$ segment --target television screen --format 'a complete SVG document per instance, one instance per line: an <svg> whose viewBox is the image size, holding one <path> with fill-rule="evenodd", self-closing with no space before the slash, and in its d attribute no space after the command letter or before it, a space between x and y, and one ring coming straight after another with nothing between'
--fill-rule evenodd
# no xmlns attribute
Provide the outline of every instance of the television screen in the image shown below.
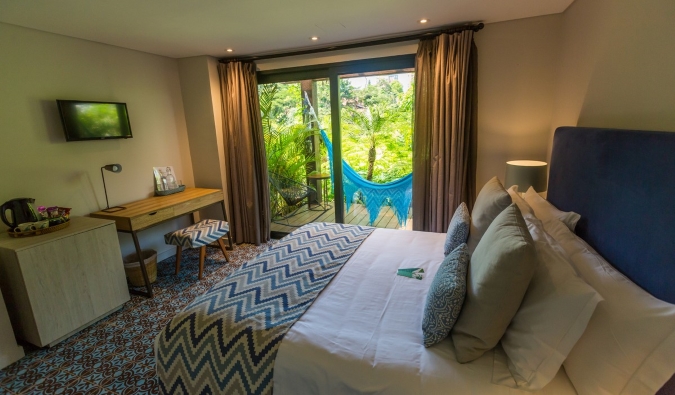
<svg viewBox="0 0 675 395"><path fill-rule="evenodd" d="M126 103L102 102L90 102L67 100L57 100L58 105L67 141L92 140L124 138L131 138L132 134L127 111Z"/></svg>

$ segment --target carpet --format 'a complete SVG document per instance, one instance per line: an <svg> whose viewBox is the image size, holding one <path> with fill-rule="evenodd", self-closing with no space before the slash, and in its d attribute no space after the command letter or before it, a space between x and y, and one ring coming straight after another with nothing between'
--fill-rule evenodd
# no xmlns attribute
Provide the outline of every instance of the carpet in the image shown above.
<svg viewBox="0 0 675 395"><path fill-rule="evenodd" d="M25 344L26 357L0 371L0 394L159 394L155 372L153 343L156 336L171 318L199 295L204 293L234 270L263 251L275 241L260 246L246 245L236 245L233 251L227 251L231 262L226 262L219 248L208 248L202 281L198 281L198 248L184 251L179 275L174 275L175 257L168 258L158 263L157 281L153 285L154 298L150 299L132 295L130 300L118 311L72 336L51 348L32 348Z"/></svg>

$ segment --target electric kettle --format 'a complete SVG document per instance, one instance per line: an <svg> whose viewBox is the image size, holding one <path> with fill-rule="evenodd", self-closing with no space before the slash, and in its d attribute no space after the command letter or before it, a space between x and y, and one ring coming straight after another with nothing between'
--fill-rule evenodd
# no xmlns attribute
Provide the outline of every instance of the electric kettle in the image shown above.
<svg viewBox="0 0 675 395"><path fill-rule="evenodd" d="M30 222L36 222L41 220L32 204L36 200L32 198L17 198L6 202L0 207L0 219L11 229L15 228L18 224ZM7 211L11 212L11 223L7 216Z"/></svg>

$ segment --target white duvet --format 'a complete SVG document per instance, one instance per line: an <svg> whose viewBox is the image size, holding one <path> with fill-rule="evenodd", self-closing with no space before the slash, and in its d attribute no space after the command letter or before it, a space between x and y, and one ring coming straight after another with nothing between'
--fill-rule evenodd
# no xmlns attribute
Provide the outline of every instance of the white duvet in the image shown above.
<svg viewBox="0 0 675 395"><path fill-rule="evenodd" d="M448 339L428 349L422 345L421 322L427 290L443 258L444 234L383 229L377 229L364 242L307 311L293 326L283 339L276 358L273 378L275 395L324 394L525 394L531 393L492 383L494 352L488 352L477 360L467 364L458 364L455 359L452 341ZM555 379L537 394L576 394L562 368ZM425 275L423 281L395 275L398 268L424 267Z"/></svg>

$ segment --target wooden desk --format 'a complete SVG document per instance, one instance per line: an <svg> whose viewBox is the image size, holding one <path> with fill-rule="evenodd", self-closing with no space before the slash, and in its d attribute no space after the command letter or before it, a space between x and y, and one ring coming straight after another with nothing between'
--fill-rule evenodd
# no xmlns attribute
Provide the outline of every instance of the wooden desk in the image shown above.
<svg viewBox="0 0 675 395"><path fill-rule="evenodd" d="M137 255L142 256L137 234L140 231L153 227L160 223L185 215L190 214L211 205L220 203L223 211L224 218L226 218L226 212L223 191L218 189L186 188L185 191L166 196L157 196L121 205L126 209L110 213L101 211L93 213L89 216L96 218L108 219L115 221L118 232L130 233L133 239ZM139 294L149 297L153 296L145 265L141 258L140 266L146 286L146 292L131 290L132 293Z"/></svg>

